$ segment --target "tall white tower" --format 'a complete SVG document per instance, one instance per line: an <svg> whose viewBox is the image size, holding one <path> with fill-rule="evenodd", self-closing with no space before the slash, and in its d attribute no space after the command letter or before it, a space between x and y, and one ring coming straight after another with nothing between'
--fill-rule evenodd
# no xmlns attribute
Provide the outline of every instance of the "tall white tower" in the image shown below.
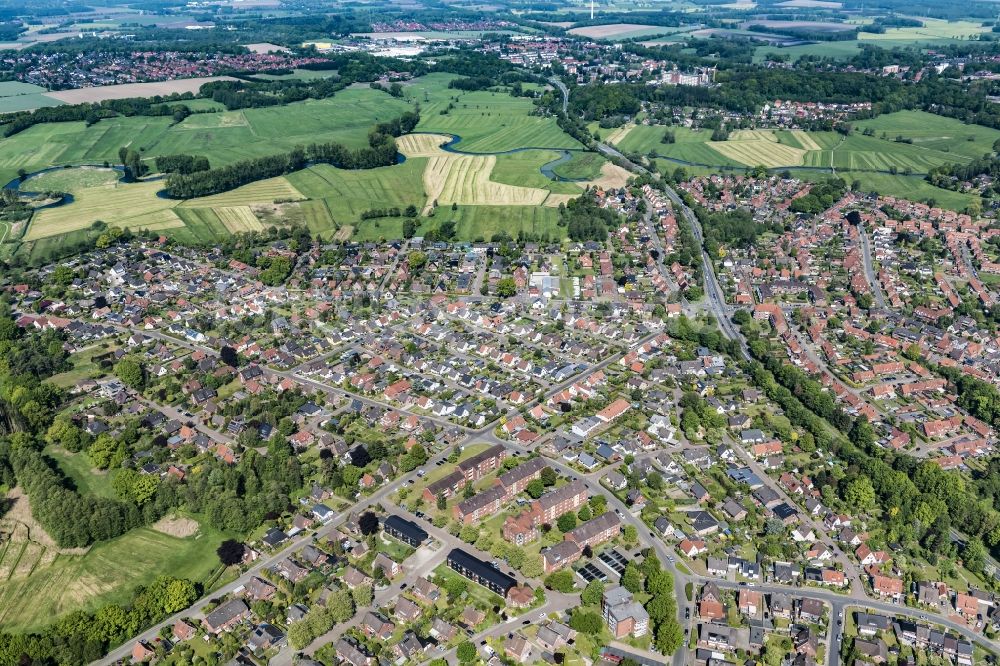
<svg viewBox="0 0 1000 666"><path fill-rule="evenodd" d="M591 0L590 7L590 19L592 20L594 19L595 1L596 0Z"/></svg>

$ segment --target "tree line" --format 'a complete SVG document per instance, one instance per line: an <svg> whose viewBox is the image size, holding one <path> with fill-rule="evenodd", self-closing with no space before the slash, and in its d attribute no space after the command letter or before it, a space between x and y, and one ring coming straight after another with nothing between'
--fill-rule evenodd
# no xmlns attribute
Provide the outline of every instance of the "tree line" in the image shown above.
<svg viewBox="0 0 1000 666"><path fill-rule="evenodd" d="M3 128L3 137L10 137L37 124L56 122L85 121L89 125L117 115L128 116L173 116L180 113L184 118L191 113L190 109L181 102L195 98L191 93L169 95L168 97L158 96L150 98L133 98L41 108L30 111L18 112L0 116L0 124Z"/></svg>
<svg viewBox="0 0 1000 666"><path fill-rule="evenodd" d="M157 171L164 173L179 173L185 175L210 170L210 164L207 157L182 154L166 155L157 157L155 162Z"/></svg>

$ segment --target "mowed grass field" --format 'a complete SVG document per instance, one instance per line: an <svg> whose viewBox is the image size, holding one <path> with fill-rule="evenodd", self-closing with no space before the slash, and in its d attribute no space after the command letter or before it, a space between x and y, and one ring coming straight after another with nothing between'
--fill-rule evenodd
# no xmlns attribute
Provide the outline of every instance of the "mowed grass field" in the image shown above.
<svg viewBox="0 0 1000 666"><path fill-rule="evenodd" d="M183 226L183 222L172 210L179 202L156 197L156 192L163 188L163 183L151 182L124 184L116 184L83 189L74 192L74 201L70 204L38 211L33 217L24 237L25 242L90 228L98 220L112 226L134 229L163 230Z"/></svg>
<svg viewBox="0 0 1000 666"><path fill-rule="evenodd" d="M547 235L553 239L561 239L566 236L565 227L559 227L557 223L559 218L557 208L549 206L527 206L515 207L493 206L459 206L458 211L446 211L447 217L440 211L436 217L455 220L457 233L460 240L475 241L479 239L488 240L496 233L505 232L516 238L521 231L541 236Z"/></svg>
<svg viewBox="0 0 1000 666"><path fill-rule="evenodd" d="M430 158L423 175L424 187L428 196L428 207L435 201L442 204L532 206L540 205L549 193L545 190L498 183L489 179L496 162L496 156L441 155Z"/></svg>
<svg viewBox="0 0 1000 666"><path fill-rule="evenodd" d="M8 113L58 105L62 102L45 95L47 89L32 84L14 81L0 82L0 113Z"/></svg>
<svg viewBox="0 0 1000 666"><path fill-rule="evenodd" d="M948 154L955 161L961 161L959 156L975 159L992 150L993 143L1000 138L1000 131L982 126L966 124L958 120L920 111L902 111L884 115L868 120L858 121L855 125L860 131L871 127L879 137L883 134L892 139L899 135L912 140L915 147L921 149L927 149Z"/></svg>
<svg viewBox="0 0 1000 666"><path fill-rule="evenodd" d="M561 177L576 180L584 179L589 180L595 179L601 177L601 169L608 161L598 153L585 152L583 153L574 153L569 161L556 166L554 169L554 173Z"/></svg>
<svg viewBox="0 0 1000 666"><path fill-rule="evenodd" d="M147 583L158 575L169 575L207 582L218 563L215 551L226 535L202 523L198 534L184 538L176 538L149 528L136 529L121 537L95 546L82 555L63 553L28 540L16 531L14 538L0 545L0 628L13 631L40 629L62 615L80 609L93 610L106 603L126 603L136 586Z"/></svg>
<svg viewBox="0 0 1000 666"><path fill-rule="evenodd" d="M361 213L370 209L398 207L403 210L407 205L423 206L427 199L423 186L422 175L428 158L411 158L401 165L358 171L343 170L327 165L317 165L289 175L286 179L304 196L311 200L298 205L298 209L303 221L314 234L319 233L325 238L331 238L339 227L346 224L357 225Z"/></svg>
<svg viewBox="0 0 1000 666"><path fill-rule="evenodd" d="M496 182L542 189L559 194L571 194L575 195L581 193L581 188L573 183L555 181L540 172L541 167L560 158L560 152L549 150L540 150L536 151L525 151L497 156L495 165L490 178ZM572 160L576 160L580 156L586 154L574 152ZM558 167L555 173L560 173Z"/></svg>
<svg viewBox="0 0 1000 666"><path fill-rule="evenodd" d="M505 92L493 91L466 92L448 88L448 83L456 77L452 74L434 73L413 80L405 86L405 95L408 100L421 103L421 120L417 128L421 132L436 132L460 136L462 140L455 147L463 151L479 153L494 153L528 147L541 148L577 148L581 145L557 126L555 119L528 115L535 109L530 99L513 97Z"/></svg>
<svg viewBox="0 0 1000 666"><path fill-rule="evenodd" d="M817 142L827 145L834 140L839 141L830 148L806 153L804 164L808 166L831 166L845 170L872 171L889 171L893 166L899 171L909 170L913 173L922 174L937 166L954 162L962 163L971 161L972 157L956 152L949 152L917 144L898 143L892 140L896 135L892 133L891 138L884 139L877 136L867 136L856 132L843 139L832 133L810 133Z"/></svg>
<svg viewBox="0 0 1000 666"><path fill-rule="evenodd" d="M761 130L739 130L731 134L729 140L709 143L710 147L729 159L748 165L762 165L768 168L801 165L806 151L802 148L780 143L778 138L773 131Z"/></svg>
<svg viewBox="0 0 1000 666"><path fill-rule="evenodd" d="M295 146L316 142L337 141L352 147L366 146L368 131L375 123L392 119L411 108L410 104L373 89L345 89L330 99L304 101L282 106L230 112L194 114L175 126L170 118L137 117L105 119L87 128L82 122L40 124L10 137L0 139L0 181L9 182L21 167L29 172L57 165L89 163L118 162L118 149L125 145L137 150L147 159L158 156L184 153L209 156L212 166L220 166L244 159L286 152Z"/></svg>
<svg viewBox="0 0 1000 666"><path fill-rule="evenodd" d="M21 189L25 191L43 192L47 191L68 192L72 193L85 189L97 187L112 186L118 181L121 175L118 171L96 167L79 167L47 172L30 178L21 184Z"/></svg>

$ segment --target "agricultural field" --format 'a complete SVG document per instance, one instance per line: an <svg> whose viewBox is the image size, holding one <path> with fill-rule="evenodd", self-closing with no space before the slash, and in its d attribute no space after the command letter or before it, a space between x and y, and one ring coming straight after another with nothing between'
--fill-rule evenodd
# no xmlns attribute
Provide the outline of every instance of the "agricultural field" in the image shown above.
<svg viewBox="0 0 1000 666"><path fill-rule="evenodd" d="M47 172L32 177L21 183L21 189L30 192L67 192L71 193L90 188L114 186L118 181L121 175L118 171L96 167L80 167Z"/></svg>
<svg viewBox="0 0 1000 666"><path fill-rule="evenodd" d="M610 162L606 162L600 166L600 173L596 178L580 183L581 186L592 186L604 189L615 189L624 187L632 174L624 168Z"/></svg>
<svg viewBox="0 0 1000 666"><path fill-rule="evenodd" d="M208 208L229 207L273 202L277 200L299 200L307 198L295 188L286 177L277 177L251 183L229 191L214 195L187 200L179 204L181 208Z"/></svg>
<svg viewBox="0 0 1000 666"><path fill-rule="evenodd" d="M908 170L915 174L924 174L931 168L952 162L968 162L971 158L955 153L950 153L916 144L898 143L890 139L866 136L856 132L844 138L831 148L807 153L804 164L808 166L832 166L839 169L865 171L888 171L894 167L901 172ZM830 133L818 133L820 141L834 138Z"/></svg>
<svg viewBox="0 0 1000 666"><path fill-rule="evenodd" d="M994 142L1000 139L1000 131L982 126L966 124L958 120L920 111L900 111L857 122L854 127L860 131L870 128L874 130L877 136L884 135L891 140L899 135L912 140L915 147L923 149L929 149L949 154L953 161L963 161L962 157L975 159L991 151Z"/></svg>
<svg viewBox="0 0 1000 666"><path fill-rule="evenodd" d="M758 26L775 30L799 29L819 33L832 33L843 32L852 30L855 26L848 23L842 23L822 21L752 19L745 22L743 27Z"/></svg>
<svg viewBox="0 0 1000 666"><path fill-rule="evenodd" d="M627 123L621 127L613 130L605 137L607 143L614 145L619 145L636 126L632 123Z"/></svg>
<svg viewBox="0 0 1000 666"><path fill-rule="evenodd" d="M524 148L579 148L580 144L561 130L553 119L529 115L534 108L531 100L509 96L506 92L486 91L466 92L448 88L448 82L454 79L455 75L436 73L415 79L404 86L407 99L421 103L421 120L416 130L422 132L449 134L462 137L455 149L475 153L496 153Z"/></svg>
<svg viewBox="0 0 1000 666"><path fill-rule="evenodd" d="M806 150L781 143L773 131L759 130L740 130L732 133L728 141L714 142L709 144L711 148L717 151L727 158L748 165L762 165L770 168L801 165Z"/></svg>
<svg viewBox="0 0 1000 666"><path fill-rule="evenodd" d="M493 155L483 156L459 155L439 155L430 159L423 175L424 187L428 197L427 206L430 207L435 200L444 205L454 203L470 205L485 204L519 206L537 206L545 200L548 191L535 188L522 187L493 182L490 177L497 158Z"/></svg>
<svg viewBox="0 0 1000 666"><path fill-rule="evenodd" d="M262 231L265 227L255 215L250 206L236 206L232 207L221 207L214 209L214 211L223 225L229 233L233 234L251 231Z"/></svg>
<svg viewBox="0 0 1000 666"><path fill-rule="evenodd" d="M224 80L234 80L230 77L204 77L200 78L177 79L168 81L142 83L135 83L82 88L50 92L49 96L61 103L74 104L98 102L107 100L157 96L188 92L197 93L202 85L215 81Z"/></svg>
<svg viewBox="0 0 1000 666"><path fill-rule="evenodd" d="M30 172L53 166L72 164L99 164L105 161L118 162L118 149L128 146L138 150L146 160L158 156L184 153L208 156L213 166L222 166L238 160L285 152L296 146L314 142L337 141L352 147L366 146L368 129L377 122L391 119L410 109L410 105L383 92L366 88L342 90L334 98L293 103L285 106L216 113L196 114L173 126L171 118L149 117L108 118L87 128L83 122L49 123L37 125L8 138L0 139L0 182L7 182L16 177L19 168Z"/></svg>
<svg viewBox="0 0 1000 666"><path fill-rule="evenodd" d="M710 141L710 132L669 127L675 134L676 144L661 144L660 140L668 128L653 126L637 126L617 145L624 150L646 154L652 151L659 157L711 167L731 167L763 165L774 168L788 166L832 167L844 170L888 172L892 166L901 172L907 169L916 174L926 173L930 168L952 162L967 162L990 149L1000 132L989 128L966 125L958 121L920 112L901 112L857 122L854 133L846 137L833 132L809 132L798 130L743 130L733 132L727 142ZM897 135L914 140L912 144L894 141ZM876 132L875 136L864 136L861 131L870 127Z"/></svg>
<svg viewBox="0 0 1000 666"><path fill-rule="evenodd" d="M936 45L969 39L990 31L990 27L984 27L982 22L972 21L949 21L937 19L918 17L925 24L921 27L888 28L884 34L864 33L859 33L859 41L866 42L876 42L884 48L889 48L920 43L932 43Z"/></svg>
<svg viewBox="0 0 1000 666"><path fill-rule="evenodd" d="M56 106L60 104L58 100L46 95L46 89L36 85L14 81L0 82L0 113L8 113L29 110L42 107Z"/></svg>
<svg viewBox="0 0 1000 666"><path fill-rule="evenodd" d="M860 53L861 43L856 40L847 40L845 41L817 42L809 44L781 47L773 45L765 45L757 47L754 52L753 61L759 63L766 61L769 57L780 56L792 62L805 55L841 59L848 59Z"/></svg>
<svg viewBox="0 0 1000 666"><path fill-rule="evenodd" d="M136 586L147 583L157 576L167 574L207 583L218 565L214 551L226 536L203 523L186 520L186 524L195 524L196 532L188 534L159 525L134 530L116 539L96 545L87 550L75 549L71 551L58 549L31 519L26 500L22 495L4 518L4 530L13 534L0 545L0 629L20 631L37 629L74 610L92 610L104 604L126 602Z"/></svg>
<svg viewBox="0 0 1000 666"><path fill-rule="evenodd" d="M33 217L24 237L25 242L86 229L99 221L111 226L134 229L163 230L183 226L183 222L172 210L179 202L156 197L156 192L163 188L162 182L152 182L108 185L78 190L74 195L74 201L66 205L40 210Z"/></svg>
<svg viewBox="0 0 1000 666"><path fill-rule="evenodd" d="M397 150L407 158L422 157L430 157L439 155L443 153L442 144L447 143L451 137L441 134L424 133L403 135L397 139Z"/></svg>
<svg viewBox="0 0 1000 666"><path fill-rule="evenodd" d="M541 189L558 194L578 195L582 189L574 183L554 181L540 171L543 166L560 158L561 154L557 151L545 150L524 151L496 156L496 162L490 177L495 182ZM570 163L583 155L592 154L574 152ZM562 175L559 170L569 162L554 168L555 173Z"/></svg>
<svg viewBox="0 0 1000 666"><path fill-rule="evenodd" d="M369 88L348 88L329 100L311 100L282 107L198 113L173 126L170 118L111 118L87 127L82 123L42 124L0 141L0 178L13 179L20 168L30 172L54 166L94 165L116 161L121 146L135 147L150 164L158 154L208 154L213 166L278 152L313 141L339 141L351 146L365 145L371 124L398 116L415 102L422 104L421 130L438 135L420 133L399 139L400 150L408 157L403 164L371 170L347 171L319 165L288 176L255 183L221 194L183 202L156 197L162 182L120 183L113 172L99 167L58 170L31 178L29 188L72 191L74 202L37 212L24 235L21 250L37 261L71 242L91 240L99 231L96 221L112 226L165 231L182 241L203 243L239 231L261 230L273 224L301 223L326 238L353 232L363 236L363 226L380 226L388 235L399 221L360 221L360 213L371 209L456 203L461 206L523 206L556 205L581 192L579 185L552 180L539 170L560 157L560 150L580 145L560 130L553 119L529 115L534 108L529 100L494 91L466 92L447 88L454 75L433 74L408 83L405 101ZM575 157L561 169L584 178L604 179L603 159ZM452 135L460 135L462 154L440 150Z"/></svg>
<svg viewBox="0 0 1000 666"><path fill-rule="evenodd" d="M660 143L667 130L672 129L678 141L683 141L686 135L692 135L692 141L701 141L708 140L699 133L692 132L684 128L669 128L658 125L637 125L623 135L615 130L606 135L601 131L602 137L609 143L624 151L646 153L666 145Z"/></svg>
<svg viewBox="0 0 1000 666"><path fill-rule="evenodd" d="M946 207L962 210L974 197L932 187L920 177L930 169L944 164L968 162L988 151L1000 136L1000 131L922 112L904 111L856 122L853 133L846 137L834 132L809 132L798 130L735 131L726 142L712 142L710 131L671 127L637 125L622 137L617 145L621 150L656 155L658 168L670 171L682 165L690 175L702 175L723 169L740 169L761 165L776 168L788 167L801 177L813 180L830 176L830 168L847 180L859 179L864 187L887 195L935 200ZM664 144L660 141L668 129L674 133L676 143ZM874 136L864 136L863 130L873 129ZM896 142L897 135L913 142ZM796 165L815 169L796 171ZM894 167L898 175L889 173Z"/></svg>
<svg viewBox="0 0 1000 666"><path fill-rule="evenodd" d="M317 165L288 175L287 179L295 189L311 201L299 203L299 210L311 232L320 234L329 239L342 224L356 224L361 213L372 208L386 208L397 207L402 209L411 204L421 206L428 200L423 185L422 176L428 158L410 158L400 165L355 171L343 170L327 165Z"/></svg>
<svg viewBox="0 0 1000 666"><path fill-rule="evenodd" d="M565 229L557 224L559 218L557 208L550 206L528 206L514 207L492 206L459 206L457 212L447 211L448 217L439 212L438 218L455 220L459 240L474 241L478 239L489 240L495 233L506 232L515 238L520 231L561 240L566 236Z"/></svg>
<svg viewBox="0 0 1000 666"><path fill-rule="evenodd" d="M641 24L623 23L574 28L569 30L569 34L600 40L616 40L658 36L672 34L691 29L684 27L654 26Z"/></svg>
<svg viewBox="0 0 1000 666"><path fill-rule="evenodd" d="M981 22L969 21L949 21L920 17L924 27L889 28L884 34L860 33L857 40L833 41L783 47L772 45L759 46L755 51L754 62L763 62L769 54L784 56L792 62L805 55L845 59L856 55L863 44L873 44L887 49L916 46L927 48L940 47L964 42L975 38L981 33L990 31Z"/></svg>

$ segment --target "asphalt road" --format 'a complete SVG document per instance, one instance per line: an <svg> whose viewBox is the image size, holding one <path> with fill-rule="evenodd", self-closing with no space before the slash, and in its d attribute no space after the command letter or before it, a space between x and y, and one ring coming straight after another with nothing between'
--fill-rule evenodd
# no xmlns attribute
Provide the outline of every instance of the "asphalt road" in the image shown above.
<svg viewBox="0 0 1000 666"><path fill-rule="evenodd" d="M688 581L696 585L712 580L724 588L736 589L740 586L734 582L683 573L675 567L676 554L616 497L591 475L584 475L556 460L548 459L549 465L567 477L582 477L591 492L605 495L609 507L616 512L624 523L636 526L640 544L654 550L664 567L672 573L675 581L674 588L679 614L690 607L683 590ZM1000 645L937 614L870 599L858 599L820 589L775 585L756 586L763 593L784 592L824 600L833 608L829 664L834 664L839 651L839 631L835 625L837 614L849 605L859 605L897 615L903 615L944 626L1000 654ZM200 599L191 606L148 629L93 664L106 665L129 656L136 640L153 640L162 627L169 626L184 617L200 617L199 609L211 599L231 593L264 569L273 566L312 540L313 536L302 536L276 553L259 561L236 580ZM726 337L738 342L744 357L749 358L745 340L732 323L727 312L725 298L718 283L711 260L703 250L702 255L708 303ZM416 470L382 487L369 496L362 498L318 531L317 537L329 535L354 511L363 510L380 503L417 476ZM550 594L549 600L543 608L520 615L503 624L476 635L477 641L488 635L503 635L529 615L566 610L574 606L573 596ZM384 407L383 403L326 385L300 375L294 370L274 373L292 378L314 389ZM422 416L449 428L458 427L467 434L463 444L481 441L501 443L494 433L499 419L480 430L464 429L445 420ZM666 193L691 226L697 240L703 244L702 230L696 217L671 188L667 187ZM618 360L622 353L617 353L597 363L552 390L550 394ZM215 355L215 351L204 346L164 335L156 331L138 330L136 332ZM598 151L622 159L632 171L647 173L645 169L628 161L618 150L604 144L598 144ZM673 666L683 666L688 652L686 646L672 656ZM444 450L431 458L424 467L430 468L448 456L451 450ZM560 80L552 79L552 83L562 92L564 113L568 104L568 92ZM530 451L511 442L502 441L510 449L525 454ZM380 594L378 600L383 601L389 592L398 593L397 583ZM444 545L454 538L444 533L448 538L440 538ZM444 655L454 662L453 651ZM442 530L434 530L435 537L441 537ZM449 548L445 545L440 550L445 554ZM644 341L656 336L652 333ZM428 655L433 659L442 655Z"/></svg>
<svg viewBox="0 0 1000 666"><path fill-rule="evenodd" d="M857 226L861 248L864 268L866 277L872 288L874 299L877 306L881 309L886 308L884 295L876 273L875 274L870 244L866 229L862 223Z"/></svg>

